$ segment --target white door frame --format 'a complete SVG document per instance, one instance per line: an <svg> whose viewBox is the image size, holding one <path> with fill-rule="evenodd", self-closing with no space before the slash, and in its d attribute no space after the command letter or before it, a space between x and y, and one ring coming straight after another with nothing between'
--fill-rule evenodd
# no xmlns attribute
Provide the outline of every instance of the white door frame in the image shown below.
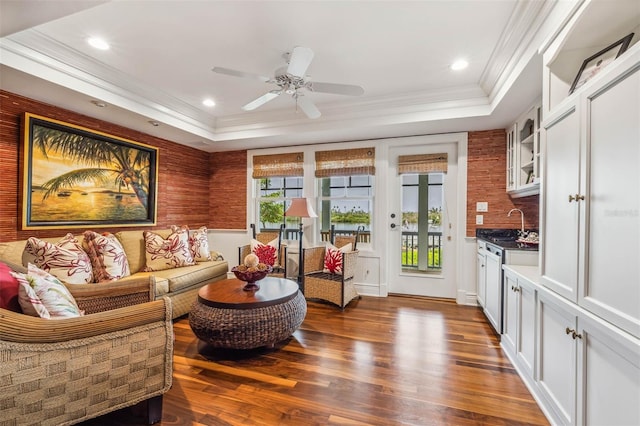
<svg viewBox="0 0 640 426"><path fill-rule="evenodd" d="M455 144L457 156L457 181L456 188L457 192L455 217L450 234L455 244L455 252L452 265L449 264L455 288L455 294L450 293L448 297L455 298L459 304L467 303L467 295L468 291L475 292L475 283L465 285L459 280L466 275L463 271L465 265L471 267L465 256L465 247L467 208L466 204L467 196L467 155L468 133L459 133L410 137L401 139L401 143L394 143L387 145L385 158L387 163L385 182L385 190L387 194L387 201L383 209L383 215L380 219L381 225L378 229L384 229L385 240L388 242L392 241L392 232L400 232L390 229L391 220L390 214L399 208L390 202L393 197L393 191L398 191L396 185L395 166L392 166L394 159L391 152L403 148L424 146L425 152L432 152L430 145ZM385 284L383 288L387 290L381 296L386 296L389 290L389 286L397 259L396 247L391 244L385 244L384 255L385 263L383 267L385 272L384 277Z"/></svg>

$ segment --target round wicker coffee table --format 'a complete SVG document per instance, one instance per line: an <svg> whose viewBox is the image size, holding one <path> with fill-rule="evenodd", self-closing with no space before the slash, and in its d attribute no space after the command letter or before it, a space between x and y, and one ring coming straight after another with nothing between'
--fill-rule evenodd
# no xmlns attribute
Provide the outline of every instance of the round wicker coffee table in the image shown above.
<svg viewBox="0 0 640 426"><path fill-rule="evenodd" d="M250 349L272 345L289 337L301 324L305 317L307 308L306 301L295 282L281 278L267 277L260 281L260 289L256 291L245 291L241 288L247 283L234 278L215 282L201 288L189 314L189 324L196 336L214 347L236 349Z"/></svg>

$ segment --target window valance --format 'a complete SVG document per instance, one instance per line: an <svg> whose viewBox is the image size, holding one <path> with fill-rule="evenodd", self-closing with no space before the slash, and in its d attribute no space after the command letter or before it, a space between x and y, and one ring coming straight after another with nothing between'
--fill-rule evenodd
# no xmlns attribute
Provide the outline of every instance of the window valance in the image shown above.
<svg viewBox="0 0 640 426"><path fill-rule="evenodd" d="M315 155L315 160L316 164L315 175L317 177L364 175L375 175L375 148L371 148L366 148L324 151L317 151Z"/></svg>
<svg viewBox="0 0 640 426"><path fill-rule="evenodd" d="M303 166L304 156L302 152L297 153L290 153L267 155L257 155L253 157L253 168L252 177L255 179L280 177L303 176Z"/></svg>
<svg viewBox="0 0 640 426"><path fill-rule="evenodd" d="M402 155L398 157L398 174L432 173L438 172L447 173L448 165L448 153L438 153L436 154Z"/></svg>

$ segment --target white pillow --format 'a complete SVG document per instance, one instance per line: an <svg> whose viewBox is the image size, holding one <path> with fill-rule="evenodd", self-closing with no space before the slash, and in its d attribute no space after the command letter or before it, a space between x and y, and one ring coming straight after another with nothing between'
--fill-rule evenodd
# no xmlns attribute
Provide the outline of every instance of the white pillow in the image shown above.
<svg viewBox="0 0 640 426"><path fill-rule="evenodd" d="M209 249L207 228L203 226L194 231L189 232L189 226L185 225L180 226L172 225L171 228L172 232L185 231L189 233L189 249L195 262L203 262L212 260L211 254Z"/></svg>
<svg viewBox="0 0 640 426"><path fill-rule="evenodd" d="M251 239L251 252L258 256L260 262L268 265L278 267L278 237L266 244L266 245L262 243L255 239Z"/></svg>
<svg viewBox="0 0 640 426"><path fill-rule="evenodd" d="M143 231L145 246L146 266L144 272L157 271L192 265L196 264L189 249L189 235L188 230L181 230L171 234L165 239L153 232L149 231Z"/></svg>
<svg viewBox="0 0 640 426"><path fill-rule="evenodd" d="M352 251L352 243L348 243L340 248L338 248L330 244L327 245L325 250L324 267L323 272L327 273L342 274L343 270L342 259L342 254L348 252Z"/></svg>
<svg viewBox="0 0 640 426"><path fill-rule="evenodd" d="M22 258L23 266L27 266L30 262L65 282L71 284L84 284L93 282L93 273L90 259L86 252L82 249L80 242L69 232L65 237L55 244L44 241L34 237L28 239L23 252Z"/></svg>
<svg viewBox="0 0 640 426"><path fill-rule="evenodd" d="M29 263L27 274L11 272L11 275L18 280L19 286L19 303L24 313L28 315L37 316L48 319L51 318L63 318L78 317L83 315L75 300L67 288L54 276Z"/></svg>

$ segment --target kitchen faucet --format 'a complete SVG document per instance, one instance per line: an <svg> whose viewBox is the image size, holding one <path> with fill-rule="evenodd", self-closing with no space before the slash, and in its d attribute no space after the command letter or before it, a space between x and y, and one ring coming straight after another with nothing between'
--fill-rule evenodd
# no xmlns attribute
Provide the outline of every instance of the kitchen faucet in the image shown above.
<svg viewBox="0 0 640 426"><path fill-rule="evenodd" d="M524 228L524 214L521 209L514 208L509 211L507 216L510 217L513 212L516 211L520 213L521 215L521 224L520 237L524 238L526 236Z"/></svg>

